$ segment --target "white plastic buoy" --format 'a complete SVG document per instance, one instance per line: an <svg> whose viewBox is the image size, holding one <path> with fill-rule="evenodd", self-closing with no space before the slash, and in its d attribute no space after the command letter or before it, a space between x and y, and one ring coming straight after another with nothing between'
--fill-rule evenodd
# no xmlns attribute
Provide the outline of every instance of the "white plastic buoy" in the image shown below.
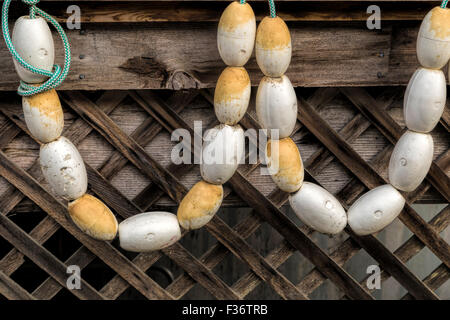
<svg viewBox="0 0 450 320"><path fill-rule="evenodd" d="M297 98L293 87L288 77L283 75L281 78L277 78L263 77L258 88L256 98L256 111L258 120L260 124L264 129L268 129L268 135L271 136L270 129L277 129L279 134L279 139L287 137L293 132L296 123L297 115Z"/></svg>
<svg viewBox="0 0 450 320"><path fill-rule="evenodd" d="M242 4L236 1L229 4L222 14L218 27L217 38L218 50L223 61L230 66L240 67L247 63L252 53L254 47L256 28L256 22L254 13L251 7L248 3Z"/></svg>
<svg viewBox="0 0 450 320"><path fill-rule="evenodd" d="M66 138L62 136L56 140L47 144L43 144L40 149L40 165L45 178L56 194L68 200L74 200L82 196L87 191L87 175L83 160L76 147Z"/></svg>
<svg viewBox="0 0 450 320"><path fill-rule="evenodd" d="M359 235L367 235L379 232L388 225L399 215L405 204L405 200L401 194L392 185L388 184L380 186L369 191L355 201L348 211L348 224L355 233Z"/></svg>
<svg viewBox="0 0 450 320"><path fill-rule="evenodd" d="M444 73L440 70L436 70L423 68L418 68L409 81L405 94L404 103L404 116L407 127L411 130L424 133L432 131L439 121L444 109L446 101L446 81Z"/></svg>
<svg viewBox="0 0 450 320"><path fill-rule="evenodd" d="M230 125L234 125L238 123L245 114L250 100L251 89L250 78L245 68L239 67L227 67L221 74L217 82L214 97L214 107L216 116L220 122Z"/></svg>
<svg viewBox="0 0 450 320"><path fill-rule="evenodd" d="M197 229L202 227L210 221L219 209L223 199L223 189L222 185L216 185L208 183L204 181L198 181L190 190L183 199L178 207L177 216L179 222L182 227L187 230Z"/></svg>
<svg viewBox="0 0 450 320"><path fill-rule="evenodd" d="M301 188L304 177L304 170L302 160L297 146L290 137L279 140L269 140L266 146L266 160L269 171L273 180L280 189L286 192L294 192Z"/></svg>
<svg viewBox="0 0 450 320"><path fill-rule="evenodd" d="M428 68L441 69L448 61L450 57L450 9L446 8L434 7L424 18L420 27L417 42L417 53L418 59L421 65Z"/></svg>
<svg viewBox="0 0 450 320"><path fill-rule="evenodd" d="M108 207L101 201L92 195L84 194L83 196L69 203L68 208L69 214L76 225L84 232L95 239L108 241L114 239L117 233L118 227L118 223L114 215Z"/></svg>
<svg viewBox="0 0 450 320"><path fill-rule="evenodd" d="M289 199L290 205L293 210L301 221L311 228L319 232L327 234L336 234L341 232L345 227L347 223L347 216L345 210L339 202L333 195L323 188L313 183L308 182L304 182L300 189L296 193L290 194Z"/></svg>
<svg viewBox="0 0 450 320"><path fill-rule="evenodd" d="M181 237L181 232L176 215L168 212L157 211L155 212L148 212L139 214L126 219L119 224L119 236L120 246L125 250L133 252L146 252L163 249L177 242Z"/></svg>
<svg viewBox="0 0 450 320"><path fill-rule="evenodd" d="M432 162L433 156L433 140L431 135L407 130L398 141L391 155L389 166L389 179L391 184L398 189L404 191L409 192L415 190L423 180L427 174Z"/></svg>
<svg viewBox="0 0 450 320"><path fill-rule="evenodd" d="M204 142L202 150L202 160L200 166L201 177L206 181L213 184L223 184L232 177L238 166L242 161L244 155L245 141L243 129L239 125L231 126L221 124L206 131L204 138Z"/></svg>
<svg viewBox="0 0 450 320"><path fill-rule="evenodd" d="M35 67L49 71L52 71L54 63L54 45L52 35L46 21L41 17L37 17L33 19L27 16L21 16L16 22L13 29L11 40L18 54L28 63ZM24 68L13 58L16 70L21 80L27 83L40 83L45 81L48 77L32 73Z"/></svg>
<svg viewBox="0 0 450 320"><path fill-rule="evenodd" d="M35 138L44 143L50 142L56 139L61 135L64 125L64 116L60 101L55 89L51 89L31 96L22 98L22 105L26 124L31 133Z"/></svg>
<svg viewBox="0 0 450 320"><path fill-rule="evenodd" d="M278 16L274 18L265 17L258 26L256 37L255 50L257 63L264 75L271 77L280 77L286 72L291 60L292 49L290 33L288 28L284 21Z"/></svg>

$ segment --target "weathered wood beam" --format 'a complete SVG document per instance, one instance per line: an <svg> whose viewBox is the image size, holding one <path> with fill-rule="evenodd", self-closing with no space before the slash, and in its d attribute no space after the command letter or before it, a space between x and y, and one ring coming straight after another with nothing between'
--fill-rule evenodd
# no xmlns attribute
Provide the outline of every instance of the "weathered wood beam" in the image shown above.
<svg viewBox="0 0 450 320"><path fill-rule="evenodd" d="M175 1L169 5L165 2L117 2L100 3L94 2L83 2L78 4L81 10L81 23L137 23L160 22L218 22L222 12L229 2L214 2L205 4L204 2L183 2ZM277 3L277 15L287 21L366 21L372 13L367 13L368 6L375 3L357 2L334 2L329 4L321 2L285 2ZM381 21L415 20L422 20L426 13L437 4L433 3L414 3L414 5L387 2L385 3L376 3L381 9ZM64 22L74 13L71 11L67 12L67 8L72 3L64 2L56 3L43 3L39 6L53 16L60 22ZM256 3L252 1L251 5L258 21L268 14L268 6L266 1ZM19 14L18 9L11 18L16 18Z"/></svg>
<svg viewBox="0 0 450 320"><path fill-rule="evenodd" d="M67 31L72 49L72 66L68 77L60 88L64 90L137 89L163 89L213 88L225 65L219 57L216 41L216 23L160 23L156 24L127 24L89 25L80 31L76 30ZM293 42L293 52L291 64L287 74L294 86L319 87L406 85L418 65L415 50L418 23L409 23L411 26L384 26L382 30L368 30L365 25L341 25L327 26L322 24L300 23L289 23ZM13 66L12 59L3 42L0 42L0 90L17 90L18 79ZM258 84L262 74L253 57L246 66L254 86ZM60 42L55 41L58 59L60 62L62 54Z"/></svg>

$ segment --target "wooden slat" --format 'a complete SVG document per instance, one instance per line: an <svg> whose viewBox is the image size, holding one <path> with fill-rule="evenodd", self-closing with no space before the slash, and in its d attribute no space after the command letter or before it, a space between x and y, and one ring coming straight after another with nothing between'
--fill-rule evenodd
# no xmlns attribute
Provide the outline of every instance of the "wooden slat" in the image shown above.
<svg viewBox="0 0 450 320"><path fill-rule="evenodd" d="M128 160L120 154L120 152L114 151L111 156L98 171L91 171L92 177L89 177L90 184L94 191L110 205L114 208L116 196L109 197L105 198L104 191L110 188L116 190L111 186L104 188L105 181L98 183L91 181L102 180L106 178L112 178L120 169L124 167ZM148 144L151 139L162 129L160 125L148 118L149 121L145 121L139 126L135 130L130 136L143 146ZM105 296L111 299L117 298L128 286L128 282L119 276L115 276L101 291ZM33 294L41 299L49 299L58 293L61 287L53 279L49 278L40 285ZM88 265L95 257L93 254L81 247L68 259L66 263L79 265L81 269ZM194 92L176 92L169 98L168 103L176 106L177 110L180 111L198 94ZM146 270L161 257L160 251L151 253L139 254L132 262L141 269ZM123 198L121 202L115 209L124 217L128 215L127 211L120 210L131 206L125 204ZM103 100L97 100L101 109L103 104ZM122 198L122 194L117 194L118 199ZM78 119L84 123L84 120ZM113 203L107 202L112 200Z"/></svg>
<svg viewBox="0 0 450 320"><path fill-rule="evenodd" d="M379 107L375 100L365 91L357 88L351 88L349 89L343 88L342 91L353 103L363 115L369 119L373 125L377 127L380 131L394 145L404 132L406 129L401 128L390 116L388 113L381 109ZM450 201L450 178L433 162L427 177L431 183L444 197L448 201Z"/></svg>
<svg viewBox="0 0 450 320"><path fill-rule="evenodd" d="M101 195L101 198L106 199L107 204L118 211L122 209L115 206L118 202L114 200L123 197L120 193L110 197L107 196L109 190L116 189L109 185L108 188L104 188L102 183L95 182L104 179L98 172L86 164L88 171L90 185L93 190ZM83 119L77 119L65 133L66 136L71 138L76 145L85 138L92 129ZM108 114L123 100L126 95L125 91L118 93L106 92L97 101L98 106ZM34 294L40 299L49 299L58 293L61 287L58 283L51 278L49 278L38 287ZM77 264L82 269L90 263L95 257L91 252L82 247L73 254L67 261L68 264ZM45 238L36 236L39 242L44 242L58 229L58 225L51 218L47 217L29 234L33 236L33 232L48 231ZM13 249L0 263L0 268L3 264L12 273L22 263L20 258ZM121 155L118 159L114 155L110 158L116 166L116 172L101 171L111 176L118 171L117 167L122 168L127 162ZM178 102L183 102L183 105L189 102L197 94L193 93L187 95L182 93L173 95L177 97L182 97L182 100L177 99ZM139 135L146 128L138 127L134 134ZM40 225L47 222L52 223L53 231L48 227ZM22 123L18 123L23 129L26 124ZM106 169L104 165L101 169ZM121 214L127 214L126 211ZM119 277L122 281L126 281Z"/></svg>
<svg viewBox="0 0 450 320"><path fill-rule="evenodd" d="M168 181L177 180L171 173L166 171L160 164L147 154L143 148L133 139L124 133L107 115L97 108L95 104L78 93L74 92L63 94L63 100L72 108L88 123L93 127L109 142L117 149L131 162L144 173L150 177L163 190L174 200L181 201L183 194L182 186L169 184Z"/></svg>
<svg viewBox="0 0 450 320"><path fill-rule="evenodd" d="M341 288L355 298L360 298L371 299L372 297L361 287L342 269L333 262L322 250L285 216L280 212L278 208L254 188L238 171L229 181L236 193L254 208L297 249L317 266ZM192 132L194 131L181 119L169 118L166 122L178 123L177 127L186 129ZM163 117L170 117L170 114L164 113Z"/></svg>
<svg viewBox="0 0 450 320"><path fill-rule="evenodd" d="M157 298L168 299L173 298L163 290L160 286L144 273L135 266L123 255L109 243L95 240L91 238L79 230L68 218L67 208L41 187L37 181L16 165L10 161L4 153L0 151L0 174L44 210L63 227L73 235L91 251L95 254L110 267L124 278L145 296L151 299Z"/></svg>
<svg viewBox="0 0 450 320"><path fill-rule="evenodd" d="M373 188L379 185L388 183L379 174L362 159L360 155L333 130L307 102L300 98L299 111L298 119L305 124L312 133L332 152L340 161L344 165L356 175L360 181L364 183L366 187ZM407 203L399 217L408 227L412 231L448 266L450 266L450 246L432 229L427 224L413 208ZM435 171L443 172L434 162L434 166L439 169Z"/></svg>
<svg viewBox="0 0 450 320"><path fill-rule="evenodd" d="M152 170L143 171L161 187L168 191L165 186L170 186L171 190L175 190L177 197L173 199L180 202L183 196L187 191L183 185L170 173L156 162L133 140L122 132L122 131L107 115L103 113L89 100L78 94L70 93L66 95L70 98L64 100L70 105L102 135L111 137L111 140L129 161L133 162L139 169L147 165L152 166ZM271 268L269 264L265 263L263 257L256 253L251 247L247 247L248 253L260 263L258 264L251 264L250 267L255 267L255 273L266 276L271 273L273 280L273 285L275 290L284 295L287 291L286 297L303 297L301 293L283 276L276 270ZM232 234L235 238L236 243L239 243L239 236L232 232L227 235ZM254 263L255 259L245 259L250 262ZM261 273L263 269L266 273ZM137 158L135 154L139 155Z"/></svg>
<svg viewBox="0 0 450 320"><path fill-rule="evenodd" d="M77 30L69 30L68 34L73 56L70 73L60 88L64 90L93 90L156 89L167 88L180 89L214 87L220 72L225 66L218 53L216 36L217 28L216 23L172 23L174 24L104 25L83 25L83 35ZM374 86L397 84L406 84L417 65L416 55L407 50L400 52L395 50L397 46L403 46L403 43L391 43L391 35L393 28L386 23L381 30L373 30L345 24L331 27L326 25L305 25L296 22L290 26L293 51L291 63L287 74L294 86L322 87L335 86ZM16 90L18 82L11 57L3 43L0 43L0 71L3 76L0 80L0 90ZM253 57L246 65L253 85L257 85L262 75ZM398 27L412 39L417 32L418 25ZM57 62L62 60L61 44L56 40ZM398 53L398 57L390 55L392 50ZM395 67L395 72L390 71Z"/></svg>
<svg viewBox="0 0 450 320"><path fill-rule="evenodd" d="M82 14L80 23L137 23L160 22L218 22L221 14L229 1L207 3L191 2L174 2L169 6L164 2L106 3L79 3ZM277 15L287 21L332 21L336 22L347 21L366 21L370 14L366 14L368 3L342 2L334 3L330 5L312 2L289 2L281 4L277 3ZM425 15L434 5L430 3L421 3L406 6L398 3L377 3L381 8L382 13L381 17L382 21L411 20L415 21L422 20ZM49 3L41 2L40 7L53 16L60 22L65 22L70 15L67 11L68 3ZM258 21L268 14L268 6L266 2L258 2L252 1L251 5Z"/></svg>
<svg viewBox="0 0 450 320"><path fill-rule="evenodd" d="M299 119L331 152L369 188L373 188L381 184L386 183L381 176L361 159L361 157L314 111L305 101L300 98L299 111ZM444 261L450 261L448 258L450 251L447 243L416 214L412 216L403 214L406 218L402 219L414 233L420 237L423 242ZM418 297L422 297L427 294L430 299L435 295L418 279L412 274L407 275L406 273L398 272L395 268L407 270L406 266L402 266L400 261L393 256L385 255L378 257L384 261L384 266L390 273L394 272L399 277L397 280L407 287L410 292ZM362 237L357 240L361 245L363 241L367 241L366 245L369 249L371 245L366 237ZM374 247L373 251L366 249L369 253L379 252ZM410 218L416 221L408 223ZM407 213L414 212L412 208Z"/></svg>
<svg viewBox="0 0 450 320"><path fill-rule="evenodd" d="M66 282L68 277L67 270L67 265L64 264L51 253L39 244L24 231L4 215L0 214L0 235L13 245L37 265L51 276L62 285L66 287ZM74 295L81 299L101 300L104 299L101 294L97 292L94 288L83 279L81 277L80 282L80 288L75 290L70 290ZM4 154L0 153L0 158L4 158ZM5 162L1 159L2 164Z"/></svg>
<svg viewBox="0 0 450 320"><path fill-rule="evenodd" d="M44 243L59 229L59 225L50 217L46 216L30 233L30 236L40 243ZM91 132L92 128L81 119L77 119L64 133L76 146L79 143ZM14 208L25 196L20 191L14 188L10 188L10 190L5 192L0 200L0 211L6 214ZM24 261L21 253L13 248L0 262L0 267L8 274L12 274ZM100 96L97 102L100 107L108 113L112 111L126 96L122 93L118 93L106 92ZM14 110L6 109L1 110L10 120L16 124L12 129L15 133L20 128L25 131L28 131L22 117L17 117ZM28 171L34 178L42 179L41 170L37 160ZM10 136L10 132L4 132L4 136Z"/></svg>
<svg viewBox="0 0 450 320"><path fill-rule="evenodd" d="M18 284L9 277L6 275L1 271L0 272L0 294L10 300L35 300L35 298Z"/></svg>
<svg viewBox="0 0 450 320"><path fill-rule="evenodd" d="M423 280L427 285L435 290L437 289L447 281L450 277L450 273L447 267L443 264L441 264L434 270ZM412 300L413 298L409 293L407 294L400 299L402 300Z"/></svg>

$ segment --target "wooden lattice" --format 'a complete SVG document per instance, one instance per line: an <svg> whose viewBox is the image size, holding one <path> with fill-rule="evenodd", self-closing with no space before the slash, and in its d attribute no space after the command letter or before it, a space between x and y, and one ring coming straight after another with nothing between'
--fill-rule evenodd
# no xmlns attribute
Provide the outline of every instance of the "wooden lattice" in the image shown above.
<svg viewBox="0 0 450 320"><path fill-rule="evenodd" d="M398 219L414 234L393 253L375 236L358 237L347 227L344 235L334 239L339 243L332 249L321 248L314 237L314 231L292 219L281 210L289 195L278 190L267 193L255 177L260 164L242 166L227 184L224 197L230 199L229 205L246 203L253 210L232 227L217 214L205 228L218 241L198 258L180 242L161 251L131 256L119 249L118 244L93 240L78 229L67 216L66 204L56 198L43 182L37 159L37 150L32 150L28 160L19 160L11 146L21 137L31 138L24 123L19 98L11 94L1 94L0 174L4 179L0 197L0 236L14 247L0 259L0 293L8 299L52 299L66 286L66 266L77 265L83 269L98 258L114 272L109 281L100 288L96 288L83 279L80 290L69 290L79 299L118 299L130 286L149 299L182 299L197 283L218 299L245 299L263 282L283 299L308 299L328 278L339 290L343 299L374 299L373 292L366 288L366 278L358 282L343 266L363 248L380 264L383 282L393 276L408 292L402 299L439 299L435 291L450 278L450 247L441 234L450 224L450 209L448 205L427 223L410 205L421 199L426 202L427 196L448 203L450 196L448 133L450 117L447 108L437 129L435 160L425 181L413 192L406 195L407 203ZM148 145L177 128L192 130L192 124L183 115L183 110L194 108L199 102L212 103L212 95L208 90L194 90L171 93L154 91L59 92L68 116L73 116L63 134L78 146L93 134L111 149L109 156L100 163L92 164L85 148L80 149L87 163L89 190L110 206L120 220L170 203L176 206L188 189L181 179L199 168L195 165L162 164ZM300 146L306 170L306 180L330 186L320 175L328 166L338 164L341 170L347 172L348 180L333 192L346 208L364 192L386 182L386 169L393 146L404 130L401 117L396 117L391 107L401 100L402 89L377 90L376 100L370 89L355 88L298 90L299 104L298 122L293 138ZM46 243L61 227L73 236L81 246L62 261L46 247ZM47 279L28 292L14 278L14 274L28 258L48 275ZM439 266L422 280L405 265L426 246L442 262ZM266 255L262 254L247 240L266 222L284 238ZM333 127L321 112L338 96L353 105L353 115L338 129ZM168 258L184 270L164 288L146 273L162 257ZM129 100L146 115L142 123L130 130L113 121L114 110ZM315 266L298 282L293 282L278 269L297 251ZM214 268L231 255L237 257L249 270L230 286L215 273ZM129 166L151 182L132 197L116 185L118 175ZM367 130L373 130L388 143L375 155L369 158L355 151L355 144ZM23 230L10 216L22 206L22 211L31 211L37 207L46 213L32 230ZM259 128L252 109L241 122L244 129ZM303 151L303 141L314 141L316 147L309 153ZM213 107L204 111L212 121L203 124L207 127L215 125ZM90 152L95 153L95 147L90 146ZM122 113L121 118L133 115Z"/></svg>

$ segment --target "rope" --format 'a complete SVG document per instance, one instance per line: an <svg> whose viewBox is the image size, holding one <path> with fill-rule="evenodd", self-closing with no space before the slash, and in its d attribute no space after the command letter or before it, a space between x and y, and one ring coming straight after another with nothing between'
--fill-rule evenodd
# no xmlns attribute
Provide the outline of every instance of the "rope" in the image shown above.
<svg viewBox="0 0 450 320"><path fill-rule="evenodd" d="M30 18L33 19L38 15L42 17L52 24L60 36L64 47L64 65L62 70L60 66L55 64L53 72L38 68L35 67L25 61L16 51L12 42L9 31L8 20L9 7L12 0L5 0L2 7L2 15L1 20L3 35L7 46L14 59L23 67L27 70L37 74L49 77L50 78L39 86L32 86L22 81L20 83L18 90L18 94L22 96L29 96L51 89L55 88L63 82L69 72L71 61L71 56L70 45L63 29L55 19L42 10L36 7L36 4L41 0L21 0L30 6Z"/></svg>
<svg viewBox="0 0 450 320"><path fill-rule="evenodd" d="M445 9L447 7L448 1L449 0L443 0L441 5L442 6L440 7Z"/></svg>
<svg viewBox="0 0 450 320"><path fill-rule="evenodd" d="M270 12L270 16L271 18L275 18L276 17L276 13L274 0L268 0L269 4Z"/></svg>
<svg viewBox="0 0 450 320"><path fill-rule="evenodd" d="M240 0L240 4L245 4L246 2L246 0Z"/></svg>

